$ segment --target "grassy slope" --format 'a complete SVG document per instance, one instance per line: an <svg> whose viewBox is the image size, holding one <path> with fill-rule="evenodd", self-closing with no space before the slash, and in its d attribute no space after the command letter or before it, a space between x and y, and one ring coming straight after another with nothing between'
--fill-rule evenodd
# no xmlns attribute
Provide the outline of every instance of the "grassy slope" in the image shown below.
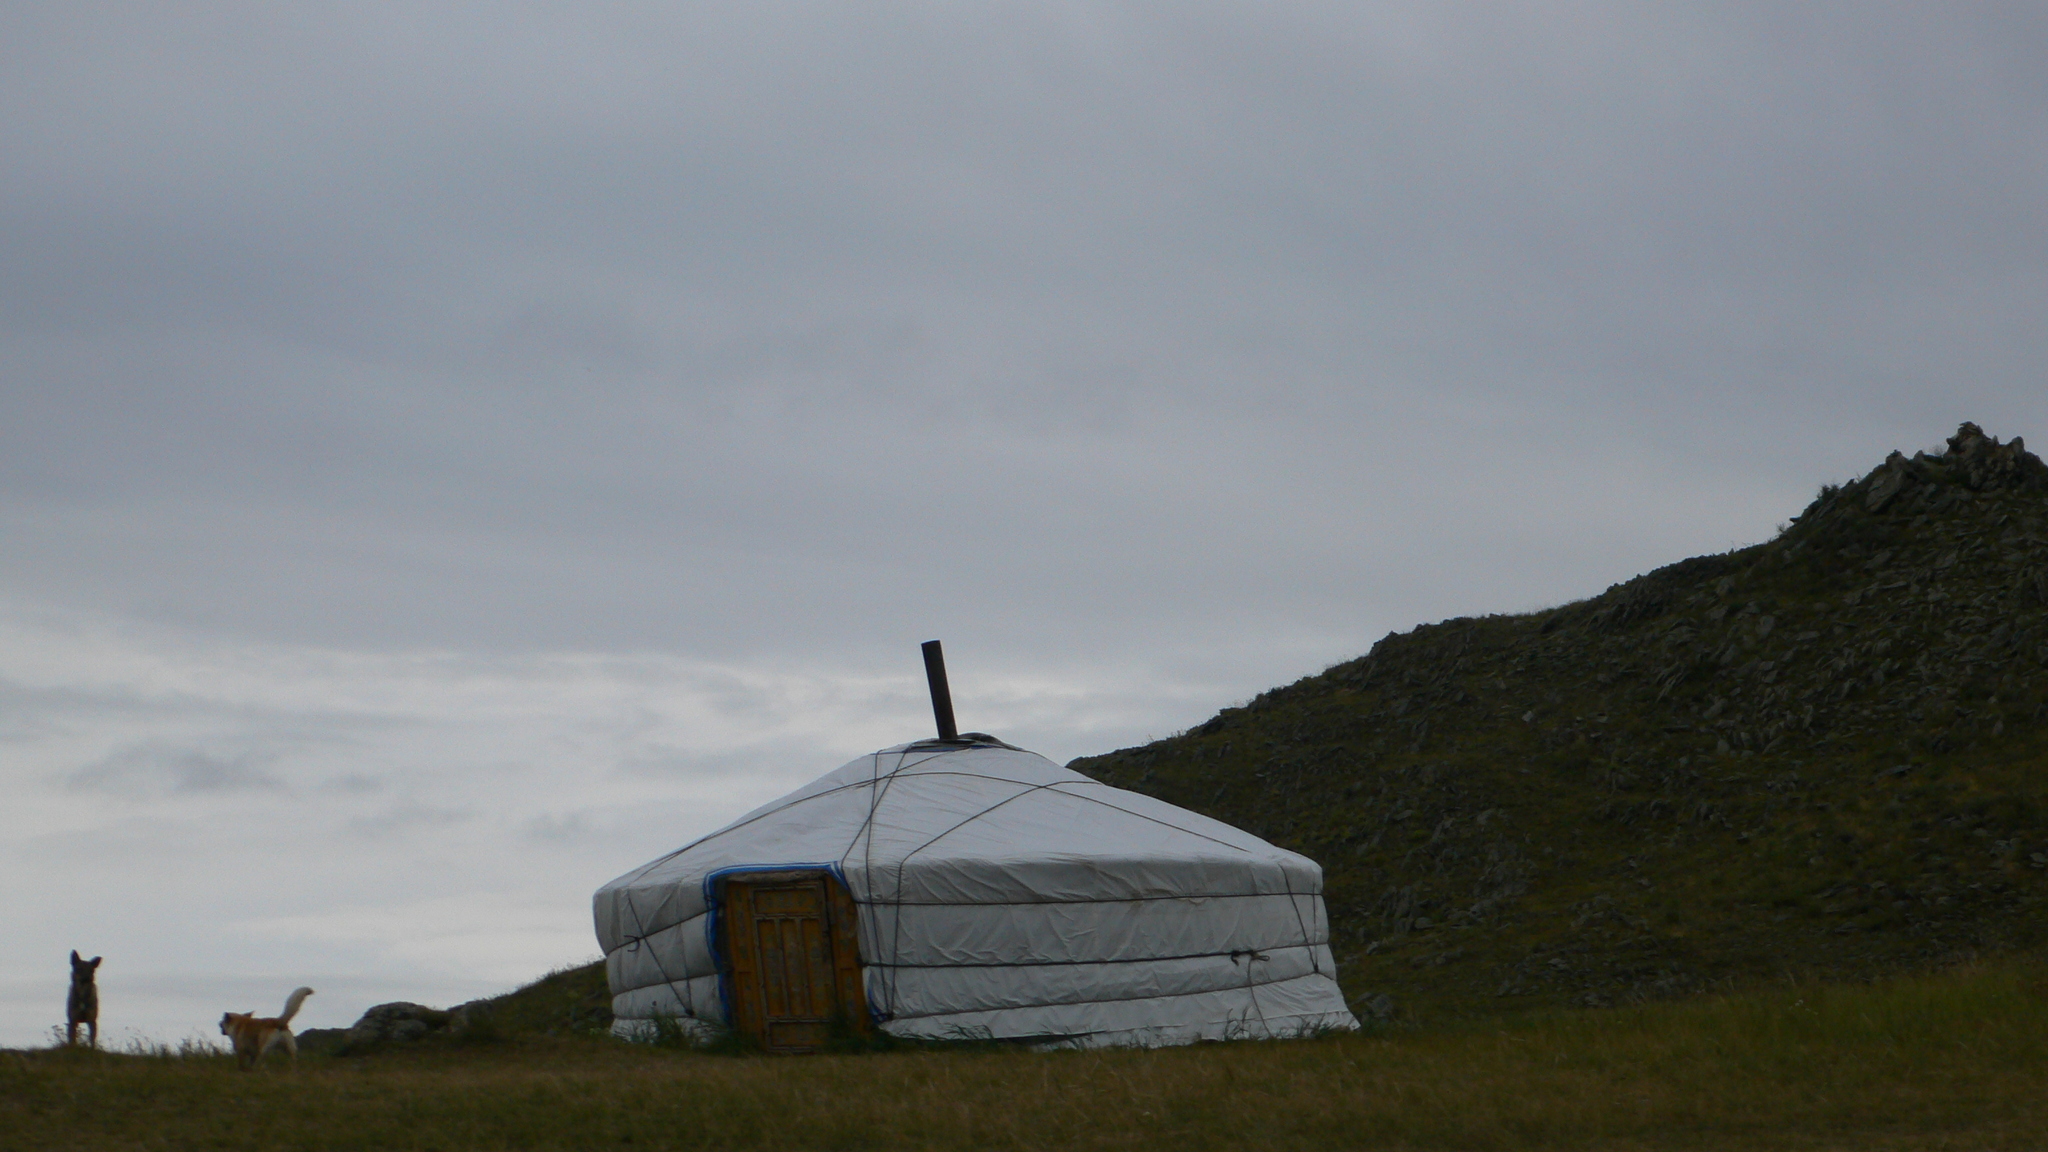
<svg viewBox="0 0 2048 1152"><path fill-rule="evenodd" d="M19 1152L61 1148L376 1149L657 1147L966 1149L1521 1148L2033 1148L2048 1122L2048 967L2009 962L1877 987L1818 986L1605 1011L1540 1013L1429 1031L1402 1029L1316 1040L1087 1053L987 1049L800 1058L738 1058L630 1045L588 1036L527 1036L485 1045L428 1044L359 1058L313 1058L242 1075L222 1056L128 1056L78 1051L0 1052L0 1143Z"/></svg>
<svg viewBox="0 0 2048 1152"><path fill-rule="evenodd" d="M572 1035L609 1029L612 1022L611 999L603 960L589 964L557 970L513 992L490 1000L491 1019L495 1032L508 1035Z"/></svg>
<svg viewBox="0 0 2048 1152"><path fill-rule="evenodd" d="M518 989L472 1006L473 1020L456 1034L437 1033L427 1042L435 1044L457 1042L469 1048L518 1037L578 1036L607 1032L612 1022L611 999L603 961L555 970ZM343 1053L350 1047L345 1028L301 1030L296 1036L302 1051L311 1054ZM443 1025L448 1023L446 1011L438 1014Z"/></svg>
<svg viewBox="0 0 2048 1152"><path fill-rule="evenodd" d="M1386 638L1366 656L1262 696L1171 739L1073 763L1077 770L1217 816L1321 861L1345 984L1356 1006L1436 1016L1564 1004L1599 1006L1750 983L1790 972L1867 976L2043 942L2048 853L2048 471L2032 456L1968 440L1941 458L1896 459L1855 484L1828 490L1772 543L1662 568L1585 602L1531 615L1453 620Z"/></svg>

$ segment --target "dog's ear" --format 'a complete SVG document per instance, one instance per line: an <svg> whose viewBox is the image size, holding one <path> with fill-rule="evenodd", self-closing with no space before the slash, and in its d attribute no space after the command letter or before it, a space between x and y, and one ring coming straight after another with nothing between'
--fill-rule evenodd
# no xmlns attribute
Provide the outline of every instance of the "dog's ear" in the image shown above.
<svg viewBox="0 0 2048 1152"><path fill-rule="evenodd" d="M94 957L89 963L90 967L95 970L102 964L103 957Z"/></svg>
<svg viewBox="0 0 2048 1152"><path fill-rule="evenodd" d="M77 965L83 962L78 952L75 949L71 951L70 957L72 965Z"/></svg>

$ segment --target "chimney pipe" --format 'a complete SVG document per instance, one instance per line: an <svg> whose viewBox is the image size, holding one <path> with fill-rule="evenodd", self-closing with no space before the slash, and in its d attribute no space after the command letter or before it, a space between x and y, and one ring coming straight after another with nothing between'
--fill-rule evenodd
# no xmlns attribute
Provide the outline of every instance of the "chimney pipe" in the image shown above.
<svg viewBox="0 0 2048 1152"><path fill-rule="evenodd" d="M955 742L959 739L949 690L940 640L930 640L921 645L939 740L946 742Z"/></svg>

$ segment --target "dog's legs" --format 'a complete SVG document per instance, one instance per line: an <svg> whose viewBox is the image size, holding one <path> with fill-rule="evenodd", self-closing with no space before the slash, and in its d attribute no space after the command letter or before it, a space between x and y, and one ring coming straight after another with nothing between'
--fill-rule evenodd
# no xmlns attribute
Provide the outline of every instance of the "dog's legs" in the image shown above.
<svg viewBox="0 0 2048 1152"><path fill-rule="evenodd" d="M257 1046L257 1056L259 1060L270 1051L277 1047L280 1042L290 1043L290 1032L282 1031L268 1033ZM295 1058L295 1047L293 1051Z"/></svg>
<svg viewBox="0 0 2048 1152"><path fill-rule="evenodd" d="M77 1042L77 1038L78 1022L75 1020L67 1021L66 1046L75 1047Z"/></svg>
<svg viewBox="0 0 2048 1152"><path fill-rule="evenodd" d="M285 1030L282 1034L282 1041L288 1052L293 1066L295 1067L298 1054L295 1038L292 1032Z"/></svg>
<svg viewBox="0 0 2048 1152"><path fill-rule="evenodd" d="M89 1043L92 1048L97 1049L97 1023L96 1018L87 1021L89 1033Z"/></svg>

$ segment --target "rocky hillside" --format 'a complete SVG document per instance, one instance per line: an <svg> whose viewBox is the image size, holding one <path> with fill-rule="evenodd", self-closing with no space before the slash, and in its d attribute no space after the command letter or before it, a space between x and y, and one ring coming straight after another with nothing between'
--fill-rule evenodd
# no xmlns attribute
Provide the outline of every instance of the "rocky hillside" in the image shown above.
<svg viewBox="0 0 2048 1152"><path fill-rule="evenodd" d="M2048 469L2016 439L2005 445L1965 423L1941 455L1892 456L1863 479L1827 489L1772 542L1684 561L1615 586L1594 599L1528 615L1457 619L1386 637L1365 656L1261 696L1171 739L1074 762L1076 770L1222 818L1321 861L1346 989L1365 1012L1440 1015L1547 1004L1603 1005L1799 975L1859 977L2048 941Z"/></svg>

